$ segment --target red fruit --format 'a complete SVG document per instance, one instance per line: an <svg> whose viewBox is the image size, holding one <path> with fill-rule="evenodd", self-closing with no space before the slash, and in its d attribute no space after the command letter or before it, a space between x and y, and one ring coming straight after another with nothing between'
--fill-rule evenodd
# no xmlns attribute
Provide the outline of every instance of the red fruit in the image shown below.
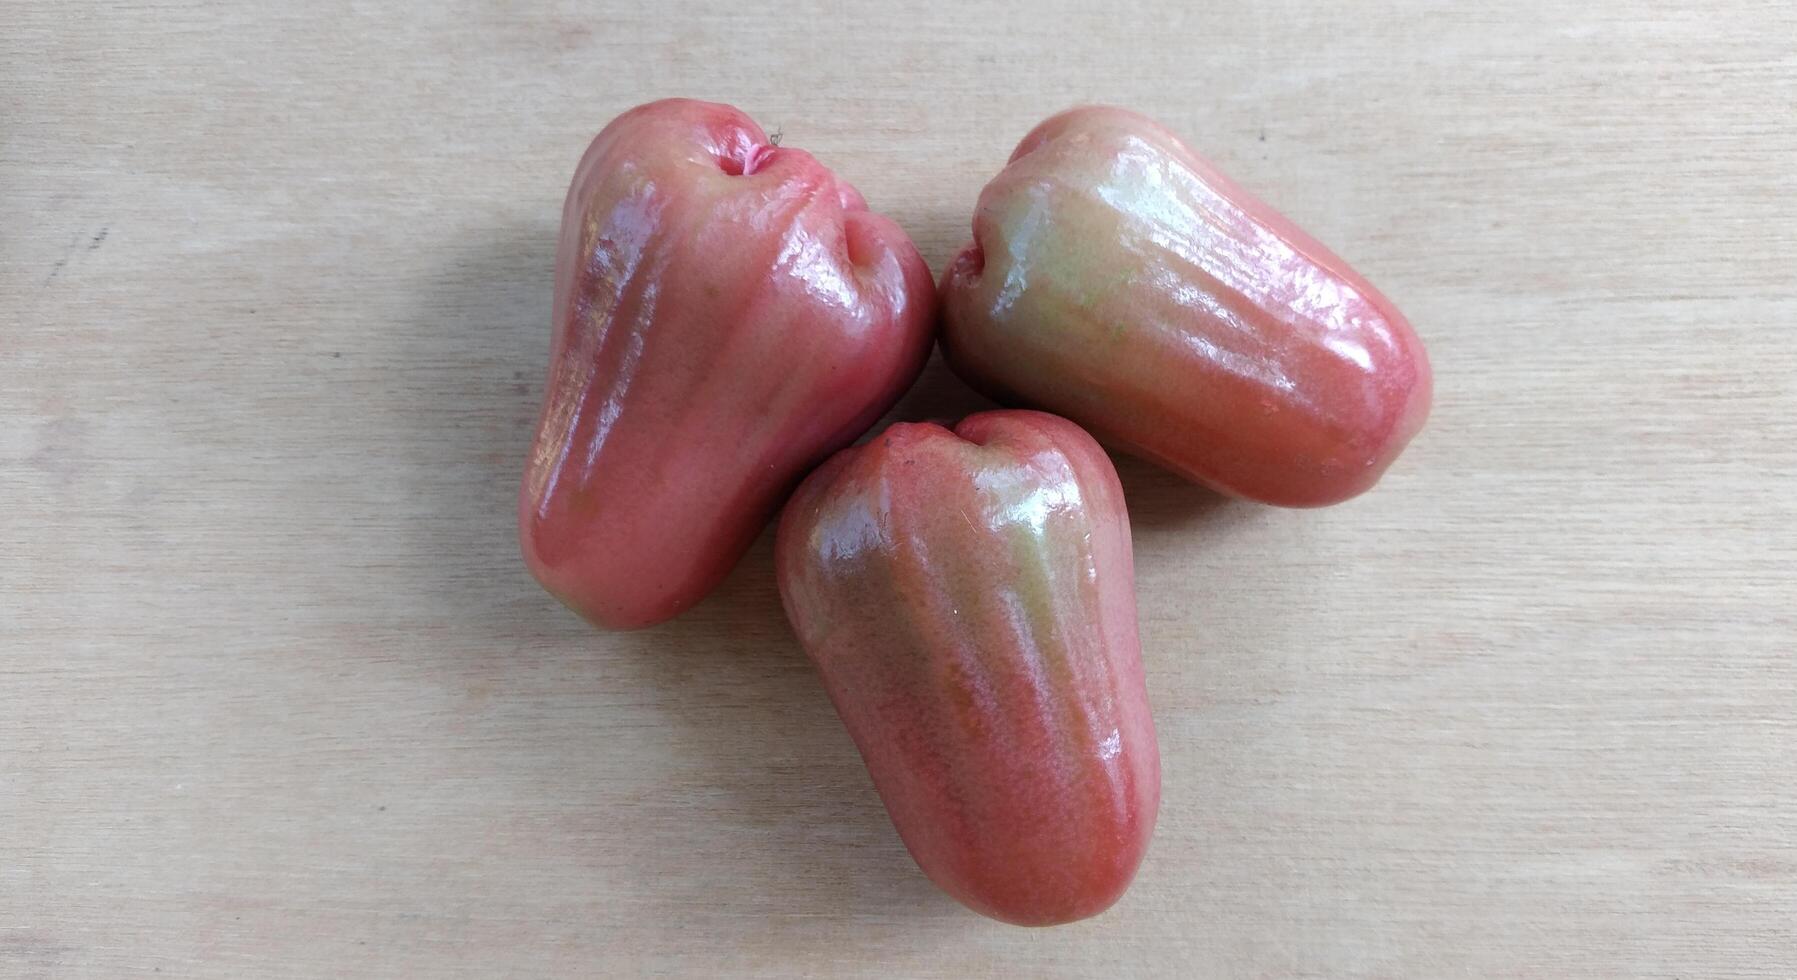
<svg viewBox="0 0 1797 980"><path fill-rule="evenodd" d="M1428 412L1432 377L1422 345L1400 312L1342 260L1232 182L1155 122L1127 110L1087 106L1053 116L1022 139L1007 166L983 189L973 223L974 241L951 263L942 280L945 353L956 372L996 397L1062 413L1107 440L1221 492L1275 504L1309 507L1342 501L1370 488L1422 425Z"/></svg>
<svg viewBox="0 0 1797 980"><path fill-rule="evenodd" d="M1159 756L1140 664L1129 527L1118 477L1101 448L1074 423L1038 412L996 411L969 416L951 431L933 424L897 424L863 446L842 451L805 481L783 512L777 542L778 581L787 614L860 751L899 834L926 875L976 911L1010 922L1042 926L1091 916L1110 906L1127 887L1146 849L1159 803Z"/></svg>
<svg viewBox="0 0 1797 980"><path fill-rule="evenodd" d="M526 563L546 589L600 625L630 629L669 619L708 593L739 559L786 492L809 467L858 436L893 403L920 371L932 339L933 288L927 267L901 228L867 209L859 194L802 150L770 144L759 127L734 107L687 100L667 100L638 107L618 117L596 137L578 167L566 203L557 261L553 349L545 402L519 500L520 537Z"/></svg>

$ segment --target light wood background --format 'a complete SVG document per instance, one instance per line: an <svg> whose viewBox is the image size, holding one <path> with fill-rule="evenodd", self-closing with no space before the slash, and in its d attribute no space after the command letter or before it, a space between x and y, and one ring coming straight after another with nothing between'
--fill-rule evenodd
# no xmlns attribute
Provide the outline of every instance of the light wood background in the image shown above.
<svg viewBox="0 0 1797 980"><path fill-rule="evenodd" d="M1797 16L1788 3L972 4L413 3L6 0L0 32L0 977L980 976L1793 976L1797 958ZM553 240L565 183L588 138L624 107L674 93L734 102L834 167L910 230L938 270L965 236L975 194L1032 122L1075 101L1116 101L1157 115L1381 284L1428 341L1439 380L1431 425L1375 493L1334 510L1287 512L1221 502L1125 460L1137 538L1144 653L1166 762L1159 831L1133 891L1103 918L1046 932L988 923L937 893L911 865L778 609L765 537L721 592L679 621L636 635L600 635L537 589L516 557L513 498L546 368ZM981 403L935 367L899 414L952 416Z"/></svg>

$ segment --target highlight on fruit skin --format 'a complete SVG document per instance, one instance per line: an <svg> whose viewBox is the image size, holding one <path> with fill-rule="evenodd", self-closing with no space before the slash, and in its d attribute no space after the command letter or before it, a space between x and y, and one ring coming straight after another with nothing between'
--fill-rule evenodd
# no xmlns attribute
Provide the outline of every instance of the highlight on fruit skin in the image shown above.
<svg viewBox="0 0 1797 980"><path fill-rule="evenodd" d="M935 296L929 269L906 234L892 220L867 210L861 195L803 150L773 145L754 121L730 106L674 98L639 106L605 126L581 159L566 199L556 266L552 348L545 400L520 490L518 517L522 554L533 575L551 593L598 625L627 630L662 622L695 603L723 580L804 472L870 427L917 377L932 343Z"/></svg>
<svg viewBox="0 0 1797 980"><path fill-rule="evenodd" d="M840 452L804 482L782 513L775 550L779 587L789 619L856 745L898 832L922 870L945 891L976 911L1016 925L1051 925L1096 915L1123 895L1147 849L1160 799L1159 754L1140 661L1129 523L1115 470L1099 444L1072 422L1040 412L1000 410L968 416L951 430L931 423L897 423L866 444Z"/></svg>
<svg viewBox="0 0 1797 980"><path fill-rule="evenodd" d="M1104 441L1228 495L1286 506L1320 506L1344 501L1371 488L1425 423L1433 377L1422 343L1396 307L1337 256L1233 182L1155 121L1124 109L1087 105L1052 116L1023 137L1005 168L982 190L973 221L973 241L952 260L941 279L944 351L955 372L999 401L1053 411L1080 423Z"/></svg>

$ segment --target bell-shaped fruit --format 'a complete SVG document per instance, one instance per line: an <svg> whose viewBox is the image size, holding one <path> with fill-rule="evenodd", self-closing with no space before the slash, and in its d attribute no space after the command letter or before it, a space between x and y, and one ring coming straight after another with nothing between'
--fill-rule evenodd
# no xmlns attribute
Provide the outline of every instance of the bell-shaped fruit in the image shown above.
<svg viewBox="0 0 1797 980"><path fill-rule="evenodd" d="M980 196L973 224L974 241L953 260L943 276L944 348L953 369L996 398L1064 414L1106 441L1224 493L1275 504L1310 507L1338 502L1370 489L1424 422L1431 397L1431 372L1421 342L1396 308L1342 261L1279 214L1241 189L1152 120L1118 108L1084 107L1057 114L1032 130Z"/></svg>
<svg viewBox="0 0 1797 980"><path fill-rule="evenodd" d="M697 601L723 578L805 471L870 427L916 377L931 345L934 295L928 268L902 229L868 209L858 193L802 150L772 145L758 126L734 107L669 99L628 110L598 134L579 165L566 201L556 266L553 348L545 401L523 483L519 511L521 547L531 571L550 592L601 626L632 629L668 619Z"/></svg>
<svg viewBox="0 0 1797 980"><path fill-rule="evenodd" d="M782 514L776 549L779 586L788 617L861 754L901 837L926 875L974 910L1005 921L1042 926L1092 916L1112 904L1127 887L1146 849L1159 803L1159 757L1140 660L1129 526L1117 474L1098 443L1066 419L1031 411L994 411L969 416L952 430L928 423L894 425L867 444L840 452L804 482Z"/></svg>

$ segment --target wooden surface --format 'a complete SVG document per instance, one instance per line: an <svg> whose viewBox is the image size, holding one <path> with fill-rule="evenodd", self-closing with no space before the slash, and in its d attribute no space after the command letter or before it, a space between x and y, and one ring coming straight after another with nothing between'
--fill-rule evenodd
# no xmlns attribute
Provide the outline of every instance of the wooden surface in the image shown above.
<svg viewBox="0 0 1797 980"><path fill-rule="evenodd" d="M0 977L624 976L1793 976L1797 953L1797 13L1775 2L1305 5L891 4L854 13L814 0L771 5L320 2L287 5L8 0L0 24ZM1330 511L1286 512L1218 502L1137 463L1122 463L1136 524L1144 652L1166 765L1159 831L1133 891L1103 918L1046 932L980 920L935 891L911 865L778 609L765 537L721 592L675 623L631 636L591 631L533 585L516 555L513 494L546 368L552 244L565 182L589 136L622 108L673 93L733 101L834 167L910 229L937 270L965 236L975 193L1033 121L1078 100L1117 101L1157 115L1381 284L1427 339L1439 380L1431 425L1375 493ZM979 402L934 366L901 415L952 415Z"/></svg>

